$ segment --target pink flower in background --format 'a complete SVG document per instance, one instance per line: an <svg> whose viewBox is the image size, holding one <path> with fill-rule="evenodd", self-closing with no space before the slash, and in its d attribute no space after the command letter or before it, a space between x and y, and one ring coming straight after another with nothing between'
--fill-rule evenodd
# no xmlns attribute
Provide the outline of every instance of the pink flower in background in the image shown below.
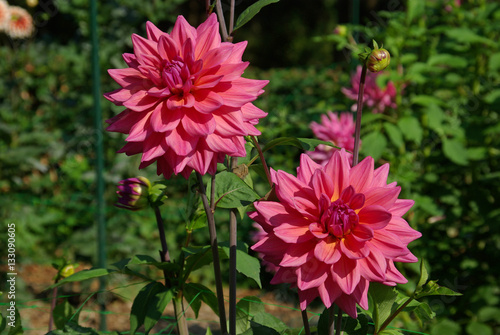
<svg viewBox="0 0 500 335"><path fill-rule="evenodd" d="M107 121L110 125L106 130L128 134L127 143L120 151L129 155L142 154L140 169L157 161L157 173L169 178L174 174L182 174L186 179L193 170L203 174L215 174L218 161L222 163L226 155L244 157L246 153L244 136L261 134L254 126L267 114L252 104L268 81L247 79L241 76L249 63L241 60L247 42L234 44L221 41L216 14L212 15L197 28L190 26L183 16L179 16L170 34L162 32L150 22L146 24L148 38L132 35L134 54L125 53L123 57L129 68L108 70L109 74L122 88L106 94L106 98L115 104L126 108L123 112Z"/></svg>
<svg viewBox="0 0 500 335"><path fill-rule="evenodd" d="M30 14L23 8L15 6L9 6L9 18L5 29L8 35L13 38L25 38L30 37L33 33L34 29L33 20Z"/></svg>
<svg viewBox="0 0 500 335"><path fill-rule="evenodd" d="M271 171L278 201L259 201L255 203L255 212L248 213L251 218L262 226L266 234L252 249L262 254L264 260L273 264L278 268L271 284L289 283L298 289L302 311L314 299L319 296L327 308L336 304L353 318L357 316L356 303L366 310L368 306L367 292L371 281L393 286L407 281L395 267L394 262L416 262L417 258L407 248L408 243L420 237L420 233L412 229L402 217L412 206L415 201L397 198L401 190L395 183L387 184L389 165L384 165L374 170L374 160L369 156L353 168L349 165L347 153L343 149L335 152L329 161L324 167L314 162L306 155L301 155L301 163L297 171L297 177L282 171Z"/></svg>
<svg viewBox="0 0 500 335"><path fill-rule="evenodd" d="M383 113L388 108L396 108L397 106L395 102L396 92L394 84L390 81L388 82L386 87L382 89L376 84L376 79L379 74L367 71L365 82L363 102L363 105L371 109L372 113ZM357 101L361 76L362 67L358 65L356 74L351 77L351 88L342 88L341 91L350 99ZM352 111L356 111L357 108L357 104L352 104Z"/></svg>
<svg viewBox="0 0 500 335"><path fill-rule="evenodd" d="M7 28L8 22L10 17L9 10L9 6L7 2L3 0L0 0L0 31L5 31Z"/></svg>
<svg viewBox="0 0 500 335"><path fill-rule="evenodd" d="M340 113L340 117L336 114L332 112L328 112L328 115L321 115L321 124L313 122L309 125L314 134L318 139L331 142L336 146L352 152L354 149L354 143L355 123L351 113L349 112ZM316 147L315 151L307 152L308 155L319 164L325 165L333 154L333 152L339 150L333 147L321 144Z"/></svg>

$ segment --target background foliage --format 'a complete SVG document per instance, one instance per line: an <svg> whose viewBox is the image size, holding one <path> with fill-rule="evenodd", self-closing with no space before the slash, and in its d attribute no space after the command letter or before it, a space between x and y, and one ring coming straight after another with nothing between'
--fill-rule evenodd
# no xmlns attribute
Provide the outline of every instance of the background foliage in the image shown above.
<svg viewBox="0 0 500 335"><path fill-rule="evenodd" d="M398 89L398 108L382 114L372 114L366 108L362 132L362 154L375 156L378 164L391 162L391 178L402 186L402 197L414 199L416 203L408 218L412 226L424 234L411 247L415 254L426 259L433 279L465 295L461 297L439 298L427 301L438 315L425 330L433 334L500 334L499 283L500 269L494 262L500 258L499 197L500 113L500 5L493 1L479 0L462 1L460 7L454 1L367 1L360 10L360 25L352 25L352 10L341 1L321 0L314 7L297 0L285 0L267 7L235 36L235 40L249 40L249 46L244 58L252 62L246 76L270 80L265 93L256 103L270 115L260 123L263 143L282 136L312 137L308 124L329 110L348 111L353 103L340 92L341 86L349 86L349 77L357 64L356 53L374 37L392 53L391 69L380 79L380 84L392 79ZM158 248L155 225L149 213L126 213L113 207L115 184L121 179L137 175L138 158L114 154L123 144L123 136L112 133L96 134L93 128L88 20L88 2L81 0L42 1L30 10L36 20L37 34L28 41L9 40L3 36L0 54L0 179L1 222L16 222L18 263L47 263L61 255L91 263L95 255L94 198L94 146L96 136L103 136L106 156L106 197L109 259L113 261L135 253L154 254ZM99 1L100 56L103 92L114 90L116 85L103 69L125 67L120 54L131 50L131 33L145 34L145 21L150 20L167 32L178 14L182 14L195 26L204 19L204 9L201 1L176 0L143 2L129 0ZM188 193L185 181L174 177L169 184L168 200L162 211L169 224L168 240L175 244L177 233L182 236L188 216L181 204ZM300 152L288 147L277 147L268 153L269 165L293 172ZM103 114L107 119L120 111L103 99ZM348 23L346 36L332 34L337 23ZM252 224L246 219L239 230L240 236L247 236ZM416 320L405 319L407 329L420 329ZM237 10L246 8L253 0L238 1ZM155 178L155 171L147 169L139 174ZM203 242L207 237L200 230L193 237ZM410 278L415 277L416 268L405 268ZM257 188L264 180L252 172ZM23 0L13 3L27 8ZM226 233L222 227L220 234L223 241Z"/></svg>

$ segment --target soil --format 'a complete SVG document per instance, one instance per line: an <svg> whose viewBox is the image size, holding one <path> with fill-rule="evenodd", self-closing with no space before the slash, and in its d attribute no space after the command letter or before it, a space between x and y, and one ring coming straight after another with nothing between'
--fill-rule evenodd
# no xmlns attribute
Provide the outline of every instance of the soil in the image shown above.
<svg viewBox="0 0 500 335"><path fill-rule="evenodd" d="M50 266L33 264L34 265L24 265L18 272L16 287L24 291L21 295L24 300L16 302L20 312L25 335L39 335L47 333L50 311L50 303L52 292L46 289L54 282L52 281L57 271ZM144 286L144 282L140 283L127 282L128 278L124 277L107 284L109 289L112 293L106 294L106 330L111 331L128 332L130 328L129 317L133 299L139 290ZM69 283L59 288L57 293L60 303L65 298L76 308L84 304L79 319L79 325L99 329L101 320L100 307L95 294L91 294L99 290L98 280L91 280L81 283ZM266 312L275 316L291 327L302 327L302 321L301 314L296 305L282 301L279 292L266 292L246 289L238 291L238 300L246 296L258 296L265 305ZM208 327L215 334L220 334L217 315L205 304L202 305L197 319L190 308L186 312L190 334L197 335L205 335ZM173 324L173 304L169 303L161 319L149 334L176 334L176 330ZM80 266L77 271L90 268L90 266ZM229 290L225 288L226 302ZM6 298L5 294L2 298L3 303Z"/></svg>

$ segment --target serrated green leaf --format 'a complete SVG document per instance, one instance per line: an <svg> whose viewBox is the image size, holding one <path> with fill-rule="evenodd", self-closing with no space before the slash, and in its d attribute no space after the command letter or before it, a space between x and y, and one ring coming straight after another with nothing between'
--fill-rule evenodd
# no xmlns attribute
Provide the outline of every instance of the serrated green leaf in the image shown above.
<svg viewBox="0 0 500 335"><path fill-rule="evenodd" d="M134 335L140 326L144 325L146 335L153 328L160 318L166 306L172 299L174 295L172 291L167 289L161 282L152 282L143 287L134 300L131 311L130 318L130 331L131 335Z"/></svg>
<svg viewBox="0 0 500 335"><path fill-rule="evenodd" d="M389 138L394 145L398 148L402 147L404 145L403 136L399 128L394 125L391 123L386 122L385 124L384 122L384 128L386 131Z"/></svg>
<svg viewBox="0 0 500 335"><path fill-rule="evenodd" d="M397 123L404 136L407 140L415 142L418 146L421 142L423 137L423 131L420 124L419 120L417 118L410 116L400 118Z"/></svg>
<svg viewBox="0 0 500 335"><path fill-rule="evenodd" d="M428 272L425 265L423 258L420 263L420 277L416 288L418 289L423 287L428 280Z"/></svg>
<svg viewBox="0 0 500 335"><path fill-rule="evenodd" d="M364 156L371 156L374 160L378 160L382 155L387 145L387 141L385 136L381 133L377 131L368 134L362 137L362 141L361 152Z"/></svg>
<svg viewBox="0 0 500 335"><path fill-rule="evenodd" d="M448 54L439 54L429 57L429 58L427 62L429 66L436 66L436 65L449 67L456 68L463 68L467 66L467 60L464 58L459 56Z"/></svg>
<svg viewBox="0 0 500 335"><path fill-rule="evenodd" d="M182 249L184 253L185 257L185 272L184 276L186 280L190 273L204 266L208 265L212 263L213 259L212 253L210 251L210 246L204 246L202 247L188 247Z"/></svg>
<svg viewBox="0 0 500 335"><path fill-rule="evenodd" d="M444 155L454 163L460 165L464 165L464 166L468 164L467 150L465 146L461 142L456 139L452 139L444 138L442 147Z"/></svg>
<svg viewBox="0 0 500 335"><path fill-rule="evenodd" d="M251 20L256 14L260 12L261 9L266 6L273 3L279 2L279 0L259 0L250 6L241 13L237 19L233 30L236 30L240 28L245 24Z"/></svg>
<svg viewBox="0 0 500 335"><path fill-rule="evenodd" d="M260 314L265 312L264 306L259 298L252 296L248 296L243 298L237 303L236 318L236 333L242 333L250 329L251 325L250 321L255 315Z"/></svg>
<svg viewBox="0 0 500 335"><path fill-rule="evenodd" d="M108 269L100 268L96 268L94 269L84 270L77 272L70 276L49 287L49 289L60 286L66 283L70 282L81 281L100 277L108 275L117 272L117 270Z"/></svg>
<svg viewBox="0 0 500 335"><path fill-rule="evenodd" d="M243 250L237 249L236 252L236 267L237 271L249 278L253 279L258 285L261 289L260 272L260 261ZM221 247L223 251L227 258L229 258L230 248L228 247Z"/></svg>
<svg viewBox="0 0 500 335"><path fill-rule="evenodd" d="M449 37L463 43L480 43L485 44L491 46L496 46L495 42L485 37L479 35L470 29L463 27L458 28L449 28L445 30L445 34Z"/></svg>
<svg viewBox="0 0 500 335"><path fill-rule="evenodd" d="M380 327L384 322L391 314L392 307L396 300L398 295L396 290L392 287L377 283L370 284L369 293L374 304L374 308L373 317L375 325L375 329L378 331Z"/></svg>
<svg viewBox="0 0 500 335"><path fill-rule="evenodd" d="M78 315L75 315L75 310L73 306L66 300L56 306L53 311L53 320L55 325L57 329L63 329L68 322L71 321L78 324Z"/></svg>
<svg viewBox="0 0 500 335"><path fill-rule="evenodd" d="M288 329L288 326L279 319L276 317L268 313L260 313L253 316L252 322L253 322L259 325L267 327L273 330L279 334L279 333L283 332ZM255 329L253 324L251 328Z"/></svg>
<svg viewBox="0 0 500 335"><path fill-rule="evenodd" d="M245 182L232 172L224 171L216 175L215 199L216 207L225 208L230 209L248 205L261 197L252 189ZM207 190L207 194L210 194L210 186Z"/></svg>
<svg viewBox="0 0 500 335"><path fill-rule="evenodd" d="M214 312L217 315L219 315L218 305L218 301L215 293L205 286L200 284L194 283L190 283L185 285L183 293L184 293L184 296L195 313L197 318L201 305L202 301L206 303Z"/></svg>

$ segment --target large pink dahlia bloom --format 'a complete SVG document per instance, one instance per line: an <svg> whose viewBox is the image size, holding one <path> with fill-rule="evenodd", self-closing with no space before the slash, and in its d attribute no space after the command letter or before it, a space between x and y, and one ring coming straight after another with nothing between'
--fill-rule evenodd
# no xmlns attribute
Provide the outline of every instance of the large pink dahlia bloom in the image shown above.
<svg viewBox="0 0 500 335"><path fill-rule="evenodd" d="M318 139L331 142L336 146L352 152L354 149L354 144L355 140L354 136L355 130L355 125L352 114L349 112L340 113L340 116L330 111L325 115L321 115L321 123L313 122L309 125L314 134ZM322 165L326 165L333 154L333 152L339 150L335 148L323 144L319 144L314 151L306 152L313 160Z"/></svg>
<svg viewBox="0 0 500 335"><path fill-rule="evenodd" d="M271 283L289 283L298 289L302 311L314 299L319 296L327 308L336 304L353 318L357 317L356 302L364 309L368 308L367 293L370 281L380 282L390 286L407 281L395 267L394 262L416 262L417 258L407 248L408 243L420 237L420 233L412 229L402 217L413 204L413 200L397 199L401 189L395 183L387 184L389 165L384 165L374 170L374 160L369 156L353 168L344 149L335 152L330 160L324 167L314 162L306 155L301 155L301 163L297 171L297 177L282 171L271 171L278 201L259 201L255 203L256 212L248 213L250 217L262 226L267 235L251 248L262 254L264 260L276 265L278 269Z"/></svg>
<svg viewBox="0 0 500 335"><path fill-rule="evenodd" d="M203 174L216 172L216 164L224 160L225 155L242 156L246 154L244 136L261 134L254 126L267 114L252 104L268 81L247 79L241 77L248 64L241 59L247 42L235 43L221 42L216 14L212 15L197 28L190 26L183 16L179 16L170 34L162 32L150 22L146 24L148 38L132 35L134 54L125 53L123 57L129 68L108 70L109 74L122 88L106 94L106 98L115 104L126 108L123 112L107 121L110 125L106 130L128 134L127 143L120 151L130 155L142 153L140 169L157 161L157 173L169 178L173 174L182 174L186 179L193 170Z"/></svg>
<svg viewBox="0 0 500 335"><path fill-rule="evenodd" d="M382 88L379 87L376 82L376 78L381 73L374 73L367 71L365 80L365 84L363 98L363 105L371 109L372 113L382 113L389 108L396 108L397 106L395 101L396 97L396 89L393 82L389 81L386 87ZM351 88L342 88L341 91L350 99L357 101L358 98L359 88L361 77L362 67L358 66L355 74L351 78ZM352 105L352 111L356 111L357 107L356 103Z"/></svg>

